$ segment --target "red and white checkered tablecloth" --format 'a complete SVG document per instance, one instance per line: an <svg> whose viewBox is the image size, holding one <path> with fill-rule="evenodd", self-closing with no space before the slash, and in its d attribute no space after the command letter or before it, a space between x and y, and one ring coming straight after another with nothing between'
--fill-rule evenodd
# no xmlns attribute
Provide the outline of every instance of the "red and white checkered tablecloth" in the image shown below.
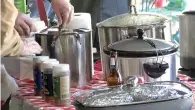
<svg viewBox="0 0 195 110"><path fill-rule="evenodd" d="M20 89L17 95L12 95L12 97L10 105L10 109L13 110L75 110L75 107L72 105L68 107L59 107L55 106L53 102L45 102L42 98L41 96L34 96L34 84L32 80L17 80L17 84L19 85ZM84 86L86 87L80 88L71 88L71 93L75 93L76 91L83 90L87 90L93 88L91 87L106 86L106 82L100 80L100 72L96 71L95 72L93 76L93 80L89 83L91 84ZM71 101L73 101L73 99L71 96Z"/></svg>
<svg viewBox="0 0 195 110"><path fill-rule="evenodd" d="M46 102L39 96L34 96L33 82L29 80L30 81L26 80L22 81L18 81L18 83L20 87L19 93L17 95L13 95L12 98L11 105L10 103L10 108L14 108L14 110L48 110L76 110L76 108L72 105L68 107L58 107L53 104L53 102ZM93 87L102 86L106 86L106 82L104 81L96 80L99 79L98 76L96 76L98 72L96 70L96 74L93 76L97 78L93 78L95 79L90 82L92 83L88 85L83 88L71 88L71 93L73 93L79 90L91 89ZM195 91L195 82L190 81L186 81L190 79L189 77L183 75L179 75L179 79L180 78L183 80L187 80L183 82L187 83L185 84L187 85ZM195 105L192 108L192 110L195 110ZM195 98L194 96L194 101L195 101ZM71 100L72 101L73 101L72 97Z"/></svg>
<svg viewBox="0 0 195 110"><path fill-rule="evenodd" d="M177 77L181 80L183 80L186 85L192 89L194 93L193 98L193 103L192 110L195 110L195 81L190 81L191 78L190 77L185 75L179 74Z"/></svg>
<svg viewBox="0 0 195 110"><path fill-rule="evenodd" d="M17 95L13 95L11 100L10 109L11 110L75 110L76 108L72 105L68 107L58 107L53 104L53 102L46 102L39 96L34 96L34 91L33 86L34 88L33 81L29 80L24 80L22 81L17 81L18 85L20 86L20 90L19 90ZM101 69L100 62L96 62L95 65L95 70L97 70L99 71L95 71L94 76L93 74L93 79L90 83L90 84L82 88L71 88L71 93L73 93L79 90L83 90L90 89L93 87L104 86L106 86L106 83L107 82L99 80L101 79ZM187 81L191 78L190 77L183 75L178 75L178 77L182 80L184 80L185 84L189 86L194 92L195 94L195 81ZM195 95L194 97L194 104L192 108L192 110L195 110ZM71 98L71 101L73 101L73 98Z"/></svg>

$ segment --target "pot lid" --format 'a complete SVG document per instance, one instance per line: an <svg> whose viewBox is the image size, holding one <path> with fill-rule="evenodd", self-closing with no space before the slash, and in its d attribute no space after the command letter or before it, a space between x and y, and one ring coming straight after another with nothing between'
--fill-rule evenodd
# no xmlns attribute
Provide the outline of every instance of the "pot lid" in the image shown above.
<svg viewBox="0 0 195 110"><path fill-rule="evenodd" d="M165 16L160 14L154 13L145 12L137 13L136 10L135 6L132 6L130 7L134 7L134 12L133 14L131 9L129 12L129 13L122 14L117 16L112 17L97 24L98 27L128 27L141 26L145 26L156 25L161 24L165 22L165 20L168 20L168 17Z"/></svg>
<svg viewBox="0 0 195 110"><path fill-rule="evenodd" d="M195 14L195 10L187 10L189 11L184 11L183 14L190 14L194 15Z"/></svg>
<svg viewBox="0 0 195 110"><path fill-rule="evenodd" d="M119 58L120 57L151 57L170 54L176 52L178 50L178 46L170 42L164 40L156 39L147 38L143 38L143 35L144 33L142 29L138 29L137 31L138 37L136 37L129 39L122 40L118 42L113 43L108 45L109 46L104 48L104 52L108 55L110 55L110 52L113 51L117 52Z"/></svg>

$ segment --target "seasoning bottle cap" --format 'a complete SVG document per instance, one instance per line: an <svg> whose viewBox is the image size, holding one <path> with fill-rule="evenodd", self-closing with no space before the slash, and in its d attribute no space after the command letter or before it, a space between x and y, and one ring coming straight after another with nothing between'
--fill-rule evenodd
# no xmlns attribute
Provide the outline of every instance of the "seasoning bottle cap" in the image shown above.
<svg viewBox="0 0 195 110"><path fill-rule="evenodd" d="M33 61L36 62L41 62L49 59L49 56L37 56L33 58Z"/></svg>
<svg viewBox="0 0 195 110"><path fill-rule="evenodd" d="M56 59L52 59L54 58L48 60L52 62L53 61L59 61Z"/></svg>
<svg viewBox="0 0 195 110"><path fill-rule="evenodd" d="M43 70L46 66L44 65L50 62L53 64L53 62L56 64L60 64L58 63L60 62L55 59L49 59L47 60L46 60L42 62L41 63L41 67L40 65L42 73L43 71Z"/></svg>
<svg viewBox="0 0 195 110"><path fill-rule="evenodd" d="M110 65L113 65L111 66L115 65L115 58L112 58L111 56L110 61Z"/></svg>
<svg viewBox="0 0 195 110"><path fill-rule="evenodd" d="M54 65L53 71L56 73L57 72L64 72L69 71L70 67L69 69L69 64L57 64L59 65Z"/></svg>
<svg viewBox="0 0 195 110"><path fill-rule="evenodd" d="M55 61L49 62L50 61L46 61L41 64L41 69L47 69L45 68L51 69L54 67L52 66L59 64L59 61Z"/></svg>

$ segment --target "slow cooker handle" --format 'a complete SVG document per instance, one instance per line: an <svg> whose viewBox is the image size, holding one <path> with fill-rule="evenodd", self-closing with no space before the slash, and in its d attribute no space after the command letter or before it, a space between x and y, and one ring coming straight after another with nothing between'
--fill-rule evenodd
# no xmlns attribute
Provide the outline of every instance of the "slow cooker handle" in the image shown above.
<svg viewBox="0 0 195 110"><path fill-rule="evenodd" d="M128 76L125 80L125 84L126 84L130 85L134 87L138 85L138 78L135 76Z"/></svg>
<svg viewBox="0 0 195 110"><path fill-rule="evenodd" d="M72 32L60 31L58 35L55 36L52 42L51 46L54 47L55 45L55 41L56 43L57 39L59 39L61 35L72 35L76 36L77 40L78 38L80 43L80 37L78 32Z"/></svg>
<svg viewBox="0 0 195 110"><path fill-rule="evenodd" d="M143 37L144 31L143 29L137 29L137 31L138 39L142 39L143 41Z"/></svg>
<svg viewBox="0 0 195 110"><path fill-rule="evenodd" d="M133 8L135 16L136 14L137 16L137 12L136 7L135 5L130 5L129 8L129 13L132 14L133 14L132 8Z"/></svg>

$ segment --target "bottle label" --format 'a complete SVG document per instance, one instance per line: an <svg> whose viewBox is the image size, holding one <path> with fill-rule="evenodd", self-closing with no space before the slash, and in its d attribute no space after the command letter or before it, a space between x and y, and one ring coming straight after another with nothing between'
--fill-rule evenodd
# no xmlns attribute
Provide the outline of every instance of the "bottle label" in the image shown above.
<svg viewBox="0 0 195 110"><path fill-rule="evenodd" d="M113 69L117 67L114 65L110 65L110 69Z"/></svg>
<svg viewBox="0 0 195 110"><path fill-rule="evenodd" d="M110 68L115 68L116 66L115 62L115 58L111 58L110 61Z"/></svg>
<svg viewBox="0 0 195 110"><path fill-rule="evenodd" d="M53 96L53 78L52 69L48 69L44 71L43 78L43 84L44 86L43 91L45 96Z"/></svg>
<svg viewBox="0 0 195 110"><path fill-rule="evenodd" d="M42 88L43 94L44 92L43 88L44 90L44 81L43 77L44 77L43 75L43 71L41 71L41 78Z"/></svg>
<svg viewBox="0 0 195 110"><path fill-rule="evenodd" d="M54 93L53 91L55 99L63 100L71 98L70 97L70 89L69 91L70 87L70 83L69 76L65 76L61 77L54 77L53 81L53 85L54 91L53 89Z"/></svg>
<svg viewBox="0 0 195 110"><path fill-rule="evenodd" d="M34 67L34 87L35 91L39 92L40 91L42 90L42 76L40 68L36 67L35 69Z"/></svg>
<svg viewBox="0 0 195 110"><path fill-rule="evenodd" d="M43 92L44 85L44 81L43 74L43 70L41 70L41 76L42 88L43 93L44 91Z"/></svg>

